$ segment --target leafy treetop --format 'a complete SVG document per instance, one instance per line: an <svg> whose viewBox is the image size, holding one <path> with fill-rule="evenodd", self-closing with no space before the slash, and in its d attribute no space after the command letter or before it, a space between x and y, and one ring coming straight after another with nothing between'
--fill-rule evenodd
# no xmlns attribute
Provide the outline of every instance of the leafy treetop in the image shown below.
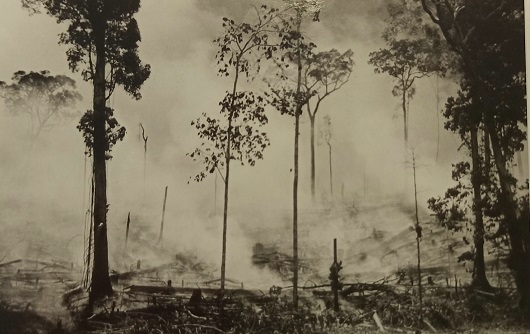
<svg viewBox="0 0 530 334"><path fill-rule="evenodd" d="M219 104L221 108L221 119L203 113L202 117L191 123L196 129L200 138L205 140L200 147L188 154L194 161L200 159L206 168L193 178L197 181L201 181L209 174L224 167L227 155L228 133L230 133L230 160L238 161L243 165L254 166L257 160L263 159L263 151L270 143L266 133L259 129L269 121L265 114L265 101L262 97L251 92L237 92L232 102L232 94L227 92L226 96ZM232 120L230 128L226 121L231 113Z"/></svg>
<svg viewBox="0 0 530 334"><path fill-rule="evenodd" d="M51 16L55 17L58 23L68 22L69 26L66 32L59 35L60 39L59 43L70 46L67 52L67 57L70 69L75 72L80 70L85 81L93 80L95 73L95 64L98 48L104 48L105 63L109 66L106 85L107 99L111 96L116 86L121 84L125 91L136 99L141 99L140 87L150 74L150 65L144 65L138 57L138 44L141 40L140 33L137 22L134 18L140 7L140 0L21 0L24 7L32 13L37 13L43 9ZM97 45L96 34L104 32L104 45Z"/></svg>
<svg viewBox="0 0 530 334"><path fill-rule="evenodd" d="M4 98L8 111L15 115L26 115L30 118L31 130L31 135L36 138L42 130L52 127L62 121L71 119L79 113L75 108L76 103L83 99L76 89L76 81L65 75L51 75L49 71L32 72L18 71L14 73L11 85L0 80L0 96Z"/></svg>

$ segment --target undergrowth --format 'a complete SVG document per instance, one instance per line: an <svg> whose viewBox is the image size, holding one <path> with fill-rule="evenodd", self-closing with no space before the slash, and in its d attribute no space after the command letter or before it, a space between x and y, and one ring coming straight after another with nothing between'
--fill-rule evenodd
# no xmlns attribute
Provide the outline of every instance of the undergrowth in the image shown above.
<svg viewBox="0 0 530 334"><path fill-rule="evenodd" d="M163 333L196 334L337 334L377 332L377 327L372 317L375 311L385 327L413 331L419 329L426 330L428 325L419 319L419 305L417 295L411 291L400 293L389 290L362 296L351 296L341 299L341 312L335 312L329 309L331 297L325 297L323 303L317 303L317 298L301 299L297 311L287 298L271 298L254 302L242 301L233 301L225 306L223 317L219 317L219 310L215 303L205 304L202 309L192 308L184 301L178 304L152 305L142 309L124 312L112 311L99 313L88 318L79 318L76 329L70 333L113 334L159 334ZM442 287L426 289L423 300L423 319L439 330L452 332L466 330L473 328L495 328L499 330L521 328L521 319L517 309L516 297L502 292L491 294L477 292L469 288L461 288L458 294ZM36 322L32 315L23 311L14 312L4 305L0 310L0 315L18 318L23 317L25 322ZM55 327L43 320L40 329L16 329L16 333L43 333L42 328L49 329Z"/></svg>

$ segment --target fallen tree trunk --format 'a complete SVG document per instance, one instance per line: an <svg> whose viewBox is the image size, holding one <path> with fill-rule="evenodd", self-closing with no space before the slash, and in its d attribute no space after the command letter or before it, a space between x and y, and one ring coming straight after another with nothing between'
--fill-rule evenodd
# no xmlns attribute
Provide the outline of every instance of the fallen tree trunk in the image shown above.
<svg viewBox="0 0 530 334"><path fill-rule="evenodd" d="M162 294L173 294L192 295L193 291L198 289L195 287L183 287L161 286L132 285L124 289L124 291L134 293L142 293L153 294L157 293ZM262 291L258 290L236 289L231 289L225 288L225 296L230 297L260 297L264 295ZM216 288L201 288L201 293L207 296L217 296L220 290Z"/></svg>
<svg viewBox="0 0 530 334"><path fill-rule="evenodd" d="M353 284L349 284L348 288L346 284L345 283L345 288L341 291L341 295L343 296L347 296L352 293L357 292L374 291L395 292L393 287L389 285L385 284L371 283L355 283Z"/></svg>
<svg viewBox="0 0 530 334"><path fill-rule="evenodd" d="M22 260L20 259L16 259L18 260L15 260L3 263L0 264L0 267L4 267L9 265L22 262Z"/></svg>

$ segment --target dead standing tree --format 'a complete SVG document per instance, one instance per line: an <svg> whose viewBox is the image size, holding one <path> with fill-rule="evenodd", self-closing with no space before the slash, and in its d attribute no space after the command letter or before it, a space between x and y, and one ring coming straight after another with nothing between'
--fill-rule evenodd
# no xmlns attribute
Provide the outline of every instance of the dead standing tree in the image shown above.
<svg viewBox="0 0 530 334"><path fill-rule="evenodd" d="M165 187L163 206L162 215L159 236L157 243L159 245L162 247L163 239L164 222L166 207L167 196L168 186Z"/></svg>
<svg viewBox="0 0 530 334"><path fill-rule="evenodd" d="M224 35L214 40L218 47L218 51L216 56L220 68L218 72L220 76L233 76L232 90L226 93L224 98L219 104L221 108L220 119L204 113L202 117L191 123L197 129L199 138L204 140L201 146L188 155L195 160L200 160L205 169L195 177L195 181L201 181L209 174L218 172L224 183L223 235L222 240L220 306L221 317L225 284L227 238L229 187L231 161L235 160L242 164L255 165L256 161L263 158L263 150L270 144L267 135L259 129L268 122L265 112L265 101L263 97L250 91L240 91L239 85L242 76L246 77L251 82L260 71L262 59L271 59L280 47L278 43L274 44L272 40L278 36L281 22L279 10L265 6L256 9L256 22L251 24L247 23L236 23L233 19L223 18Z"/></svg>
<svg viewBox="0 0 530 334"><path fill-rule="evenodd" d="M129 211L127 218L126 226L125 243L125 250L127 250L128 239L129 235L130 221L130 213Z"/></svg>
<svg viewBox="0 0 530 334"><path fill-rule="evenodd" d="M146 182L146 168L147 152L147 148L148 136L145 135L145 131L144 127L142 123L140 123L139 126L141 130L141 139L143 140L144 144L143 166L143 199L142 203L145 204L145 200Z"/></svg>
<svg viewBox="0 0 530 334"><path fill-rule="evenodd" d="M117 86L121 85L125 91L136 99L141 99L140 88L150 74L150 67L141 63L138 54L138 43L141 39L137 22L134 17L140 7L140 0L21 0L24 7L35 13L43 9L51 16L55 17L59 23L68 22L69 26L67 32L60 34L60 43L70 46L67 55L70 69L75 72L80 70L84 80L91 82L93 86L93 110L86 113L82 118L78 127L83 133L87 147L91 150L93 158L94 199L93 206L93 217L94 240L92 276L89 296L90 304L113 293L109 275L107 232L107 213L108 209L107 196L106 161L111 158L109 153L112 146L125 135L125 129L121 127L113 116L113 109L105 106Z"/></svg>
<svg viewBox="0 0 530 334"><path fill-rule="evenodd" d="M414 185L414 190L415 212L415 230L416 234L417 256L417 269L418 287L419 309L419 324L423 323L423 299L422 282L421 267L421 263L420 242L422 238L422 228L420 225L418 214L418 204L417 193L418 195L417 187L416 170L418 166L416 162L416 156L414 150L411 150L412 158L413 179Z"/></svg>
<svg viewBox="0 0 530 334"><path fill-rule="evenodd" d="M337 250L337 240L336 237L333 241L333 252L334 260L330 268L330 273L328 277L330 279L330 283L334 297L333 302L333 310L338 313L339 310L339 291L343 289L343 285L341 281L340 272L343 268L342 265L342 261L338 261Z"/></svg>

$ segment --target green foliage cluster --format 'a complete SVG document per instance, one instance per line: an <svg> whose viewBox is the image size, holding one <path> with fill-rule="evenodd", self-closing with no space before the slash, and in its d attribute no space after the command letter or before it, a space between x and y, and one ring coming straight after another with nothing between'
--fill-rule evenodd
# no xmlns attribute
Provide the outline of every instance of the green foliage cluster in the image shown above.
<svg viewBox="0 0 530 334"><path fill-rule="evenodd" d="M83 0L21 0L23 7L27 8L31 13L38 13L44 10L49 15L56 18L58 23L69 22L68 30L59 35L59 43L69 47L66 53L69 66L74 73L80 71L83 79L94 84L97 62L100 57L105 60L106 78L104 83L105 99L109 99L117 86L122 86L127 93L137 100L141 98L140 88L150 75L151 69L149 64L142 64L138 54L138 45L141 40L140 30L134 16L140 8L140 0L108 0L104 1L100 0L89 1ZM107 126L105 132L106 159L111 159L110 148L125 137L125 128L119 124L113 114L114 110L107 107L104 112ZM82 134L89 152L93 150L94 139L93 110L89 110L82 117L77 127ZM98 40L99 34L103 34L103 40Z"/></svg>
<svg viewBox="0 0 530 334"><path fill-rule="evenodd" d="M415 93L414 83L418 79L435 74L444 76L448 69L449 57L446 43L442 40L440 34L434 29L433 25L425 22L422 18L422 9L418 2L404 0L397 0L389 3L387 7L388 11L387 25L381 37L386 43L388 47L371 53L369 63L375 67L374 71L379 74L386 73L392 77L396 83L391 93L397 97L403 95L405 103L411 99Z"/></svg>
<svg viewBox="0 0 530 334"><path fill-rule="evenodd" d="M194 177L194 181L201 181L209 174L215 173L216 169L220 174L222 168L227 169L231 160L237 161L244 165L254 166L257 160L263 159L263 152L270 143L266 133L259 129L269 121L264 111L268 101L257 92L239 90L240 76L244 76L248 81L252 81L260 72L263 65L262 60L270 60L278 58L279 50L290 46L292 42L288 31L289 23L282 19L280 10L263 5L255 8L256 17L253 23L239 22L224 17L222 20L223 34L213 41L217 46L216 56L219 76L233 76L232 88L219 103L220 108L219 116L204 112L200 118L190 123L197 131L197 135L202 141L201 145L186 155L196 161L201 162L203 169ZM227 174L222 180L229 179Z"/></svg>

